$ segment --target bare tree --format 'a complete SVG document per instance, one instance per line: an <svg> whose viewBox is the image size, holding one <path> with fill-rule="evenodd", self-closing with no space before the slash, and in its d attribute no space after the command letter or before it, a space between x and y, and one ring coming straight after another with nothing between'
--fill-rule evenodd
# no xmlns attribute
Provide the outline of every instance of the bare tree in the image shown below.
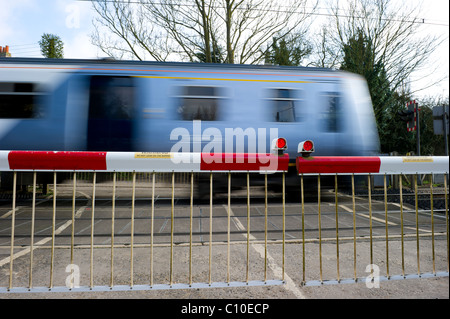
<svg viewBox="0 0 450 319"><path fill-rule="evenodd" d="M318 66L326 66L337 67L336 61L342 61L343 47L351 39L361 32L370 40L373 53L373 65L380 61L385 66L388 79L393 90L401 89L406 83L410 83L412 73L424 68L428 68L430 76L435 70L429 67L430 58L432 54L442 42L442 38L429 34L425 36L419 36L420 30L423 26L423 20L419 18L422 6L412 6L411 2L386 0L357 0L339 1L333 0L330 4L332 17L326 27L326 33L322 33L322 47L318 47L318 57L314 64ZM325 65L327 62L332 65Z"/></svg>
<svg viewBox="0 0 450 319"><path fill-rule="evenodd" d="M205 55L206 62L211 62L211 50L214 39L214 35L212 31L212 9L215 4L216 0L195 0L189 3L185 3L173 0L162 0L158 2L148 1L141 0L141 8L157 28L166 34L168 43L166 49L170 50L169 55L175 52L176 58L191 61L195 60L198 52L203 52Z"/></svg>
<svg viewBox="0 0 450 319"><path fill-rule="evenodd" d="M334 68L338 67L341 56L341 50L334 48L329 38L329 32L328 27L322 26L318 35L311 40L314 42L312 51L315 58L308 64L316 67L327 68Z"/></svg>
<svg viewBox="0 0 450 319"><path fill-rule="evenodd" d="M302 0L285 0L281 1L269 0L249 0L245 1L223 0L225 11L221 11L217 10L218 15L226 25L226 33L227 63L258 63L263 61L269 48L267 44L275 38L281 40L293 33L302 34L312 21L308 19L314 11L317 5L317 2Z"/></svg>
<svg viewBox="0 0 450 319"><path fill-rule="evenodd" d="M144 60L150 58L158 61L162 61L166 60L169 54L169 50L167 46L167 33L158 31L147 13L142 7L131 4L125 1L118 1L100 0L93 2L93 7L98 15L93 22L95 30L91 36L92 43L100 48L106 55L119 59L126 58Z"/></svg>
<svg viewBox="0 0 450 319"><path fill-rule="evenodd" d="M108 55L119 58L146 59L150 58L159 61L173 60L198 61L198 53L204 55L206 63L218 60L216 56L220 51L224 56L219 60L229 63L258 63L264 60L267 44L275 35L279 40L292 32L307 28L307 20L316 7L310 3L314 0L196 0L192 1L166 0L153 1L149 0L100 0L92 2L97 14L94 24L96 30L92 36L92 42Z"/></svg>

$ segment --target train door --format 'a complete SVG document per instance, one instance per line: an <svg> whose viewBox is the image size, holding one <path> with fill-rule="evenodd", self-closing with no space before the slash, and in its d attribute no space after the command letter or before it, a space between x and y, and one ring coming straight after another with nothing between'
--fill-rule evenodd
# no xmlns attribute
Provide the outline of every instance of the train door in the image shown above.
<svg viewBox="0 0 450 319"><path fill-rule="evenodd" d="M87 138L87 149L91 151L131 151L133 148L133 121L135 98L135 92L133 78L129 77L115 76L92 76L90 80L89 103L88 129Z"/></svg>
<svg viewBox="0 0 450 319"><path fill-rule="evenodd" d="M321 148L325 151L323 155L343 155L341 154L342 147L340 143L342 139L342 135L344 130L343 111L342 99L341 94L336 90L330 91L320 92L319 97L320 105L319 122L319 128L321 139L320 138Z"/></svg>

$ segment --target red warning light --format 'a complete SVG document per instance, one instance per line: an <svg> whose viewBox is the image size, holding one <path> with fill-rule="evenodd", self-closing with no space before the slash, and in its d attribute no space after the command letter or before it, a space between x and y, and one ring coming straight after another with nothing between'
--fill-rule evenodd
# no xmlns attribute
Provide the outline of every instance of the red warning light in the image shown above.
<svg viewBox="0 0 450 319"><path fill-rule="evenodd" d="M285 148L287 143L285 139L283 138L278 138L276 143L276 147L279 149L283 149Z"/></svg>
<svg viewBox="0 0 450 319"><path fill-rule="evenodd" d="M300 142L298 146L298 153L301 153L303 157L307 157L310 156L311 153L314 152L314 143L310 140L305 140L307 141Z"/></svg>
<svg viewBox="0 0 450 319"><path fill-rule="evenodd" d="M309 141L305 141L303 145L304 152L305 151L311 151L313 148L313 144L312 142L308 140Z"/></svg>

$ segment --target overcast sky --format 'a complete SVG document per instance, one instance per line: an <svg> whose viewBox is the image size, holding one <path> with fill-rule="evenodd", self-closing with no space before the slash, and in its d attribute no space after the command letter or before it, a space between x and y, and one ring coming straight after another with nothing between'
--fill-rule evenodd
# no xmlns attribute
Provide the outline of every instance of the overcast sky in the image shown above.
<svg viewBox="0 0 450 319"><path fill-rule="evenodd" d="M94 16L91 3L87 1L63 0L0 0L0 46L9 45L11 54L16 57L42 57L38 43L43 33L51 33L60 36L64 43L64 58L98 58L106 55L91 44L90 37L92 30L92 20ZM447 76L447 80L436 86L426 91L426 95L449 95L449 0L425 0L424 5L424 10L420 17L431 24L424 25L423 29L425 33L442 35L446 39L432 60L439 64L439 70L437 76ZM394 0L399 2L420 0ZM326 9L323 5L319 3L319 7ZM423 83L418 85L427 85Z"/></svg>

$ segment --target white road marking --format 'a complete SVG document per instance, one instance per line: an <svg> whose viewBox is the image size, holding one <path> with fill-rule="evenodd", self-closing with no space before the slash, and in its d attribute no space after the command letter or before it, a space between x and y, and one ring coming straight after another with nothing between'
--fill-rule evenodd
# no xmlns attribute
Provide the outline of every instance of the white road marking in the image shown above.
<svg viewBox="0 0 450 319"><path fill-rule="evenodd" d="M385 224L387 222L383 219L372 216L372 220L374 220ZM353 212L353 210L349 208L344 205L337 205L340 207L349 212ZM361 213L356 213L356 215L370 219L370 215L368 215ZM393 222L387 221L388 225L396 226L400 225L398 224ZM431 231L420 228L419 227L419 231L430 233L431 233ZM416 230L416 228L414 227L403 227L406 229Z"/></svg>
<svg viewBox="0 0 450 319"><path fill-rule="evenodd" d="M289 277L287 273L285 273L284 276L286 283L285 288L290 291L298 298L302 299L306 299L305 295L303 294L293 280ZM267 259L269 268L274 272L275 276L282 278L282 268L278 266L278 265L272 256L267 252ZM233 222L237 228L241 231L247 231L243 225L235 215L230 207L230 215ZM250 244L259 254L261 258L265 258L265 250L264 245L258 244ZM249 238L251 242L252 241L257 239L252 235L250 234ZM228 210L228 205L223 205L226 210ZM247 238L247 234L245 233L242 235Z"/></svg>
<svg viewBox="0 0 450 319"><path fill-rule="evenodd" d="M44 199L37 202L36 205L36 206L50 200L52 197L52 195L49 195L48 197ZM12 215L12 214L14 210L11 210L4 214L5 215L0 216L0 220L2 218L6 218ZM17 212L23 208L27 207L25 206L17 206L15 209L16 215L17 217Z"/></svg>
<svg viewBox="0 0 450 319"><path fill-rule="evenodd" d="M31 252L31 246L27 246L26 248L17 253L16 253L12 256L12 260L16 259L27 254ZM68 220L62 225L57 229L55 231L55 235L59 234L72 224L72 220ZM51 240L53 240L51 236L43 239L38 242L34 243L33 248L33 250L45 244ZM79 218L88 206L84 206L80 208L79 208L75 214L75 218ZM4 265L9 263L11 260L11 256L9 256L0 261L0 267Z"/></svg>

